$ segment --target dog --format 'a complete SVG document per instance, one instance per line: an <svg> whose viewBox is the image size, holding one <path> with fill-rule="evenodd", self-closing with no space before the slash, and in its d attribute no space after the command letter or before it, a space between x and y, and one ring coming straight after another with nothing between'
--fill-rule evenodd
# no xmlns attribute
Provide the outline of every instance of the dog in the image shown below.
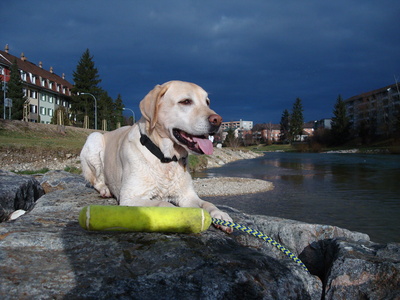
<svg viewBox="0 0 400 300"><path fill-rule="evenodd" d="M89 135L82 149L80 156L83 175L103 197L115 197L121 206L165 206L198 207L205 209L214 218L232 221L231 217L211 203L200 199L193 188L192 179L187 169L187 162L188 154L213 154L213 145L207 136L217 134L223 119L211 109L207 92L196 84L182 81L170 81L160 85L156 85L144 98L140 103L141 119L132 126L126 126L104 134L96 132ZM215 226L229 233L233 230L228 227Z"/></svg>

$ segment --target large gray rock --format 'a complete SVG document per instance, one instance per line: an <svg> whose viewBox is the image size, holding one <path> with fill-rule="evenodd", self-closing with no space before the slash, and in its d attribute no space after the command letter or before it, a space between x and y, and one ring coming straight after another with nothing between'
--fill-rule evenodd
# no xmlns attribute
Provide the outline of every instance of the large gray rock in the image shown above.
<svg viewBox="0 0 400 300"><path fill-rule="evenodd" d="M355 299L357 283L364 282L379 299L380 295L397 295L399 274L398 263L399 246L395 244L385 246L372 243L366 235L331 226L315 225L271 217L246 215L228 207L221 207L230 213L236 222L261 231L275 239L300 257L314 275L308 273L277 249L263 241L247 234L235 231L231 236L213 228L200 234L121 233L111 232L87 232L79 227L77 219L80 210L83 206L92 204L115 205L115 199L101 199L93 189L87 187L81 176L52 171L41 179L42 184L50 186L56 190L40 198L31 212L14 221L0 224L0 299L30 298L35 299L242 299L341 299ZM360 272L352 272L352 256L356 256ZM360 270L366 270L376 278L372 281L365 280L366 275ZM392 292L384 294L389 286ZM377 278L385 278L381 282ZM351 287L346 295L346 289Z"/></svg>
<svg viewBox="0 0 400 300"><path fill-rule="evenodd" d="M336 239L330 243L327 257L332 259L329 270L325 278L325 287L326 299L400 299L400 249L399 244L392 243L385 245L381 245L373 243L358 242Z"/></svg>
<svg viewBox="0 0 400 300"><path fill-rule="evenodd" d="M43 195L44 195L44 191L39 182L33 176L23 176L0 170L0 222L6 221L14 211L19 210L29 211L34 205L35 201Z"/></svg>

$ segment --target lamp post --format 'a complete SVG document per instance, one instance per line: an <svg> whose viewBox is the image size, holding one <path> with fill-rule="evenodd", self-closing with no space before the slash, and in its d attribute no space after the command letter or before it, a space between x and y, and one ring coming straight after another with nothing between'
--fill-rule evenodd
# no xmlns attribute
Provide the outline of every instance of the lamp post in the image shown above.
<svg viewBox="0 0 400 300"><path fill-rule="evenodd" d="M95 102L95 130L97 130L97 100L95 96L93 94L89 93L82 92L78 92L78 95L88 95L92 96Z"/></svg>
<svg viewBox="0 0 400 300"><path fill-rule="evenodd" d="M2 71L3 81L3 106L4 104L3 111L3 115L4 121L6 118L6 69L3 67L1 67Z"/></svg>
<svg viewBox="0 0 400 300"><path fill-rule="evenodd" d="M135 122L135 114L133 110L128 108L123 108L123 110L128 110L132 112L133 116L133 125Z"/></svg>

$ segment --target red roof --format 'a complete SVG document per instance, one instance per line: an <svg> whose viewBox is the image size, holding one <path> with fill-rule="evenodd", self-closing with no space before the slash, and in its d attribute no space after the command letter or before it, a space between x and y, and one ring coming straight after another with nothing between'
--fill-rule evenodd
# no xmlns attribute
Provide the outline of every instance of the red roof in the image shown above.
<svg viewBox="0 0 400 300"><path fill-rule="evenodd" d="M48 71L25 59L25 60L22 59L0 50L0 65L6 66L6 67L10 68L11 64L16 60L19 69L27 73L26 79L26 83L35 85L41 88L43 88L57 92L56 85L60 85L69 89L72 89L73 85L58 75L49 71ZM29 73L37 77L36 83L31 82L31 77L28 75ZM45 86L42 85L40 78L49 80L45 82ZM56 83L50 88L48 81Z"/></svg>

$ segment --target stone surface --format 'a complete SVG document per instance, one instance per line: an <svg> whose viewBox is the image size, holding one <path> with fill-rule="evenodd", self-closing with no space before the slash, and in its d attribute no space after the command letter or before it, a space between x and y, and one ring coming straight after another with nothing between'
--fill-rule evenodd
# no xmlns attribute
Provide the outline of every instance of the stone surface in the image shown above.
<svg viewBox="0 0 400 300"><path fill-rule="evenodd" d="M0 222L7 220L14 211L19 210L29 211L34 205L35 201L41 197L45 193L39 182L33 176L22 176L0 170Z"/></svg>
<svg viewBox="0 0 400 300"><path fill-rule="evenodd" d="M325 284L325 289L326 299L400 299L400 249L399 244L391 243L386 245L382 245L371 243L349 241L336 239L329 246L332 260L331 267L326 277Z"/></svg>
<svg viewBox="0 0 400 300"><path fill-rule="evenodd" d="M273 238L300 257L314 275L309 274L275 247L250 235L237 231L228 235L214 228L200 234L173 234L145 233L89 232L80 228L77 219L80 210L83 206L93 204L116 205L115 199L101 199L94 190L86 185L81 176L60 172L51 172L39 179L42 184L50 186L54 191L43 196L37 201L34 209L16 220L0 224L0 299L322 299L360 299L368 292L372 299L395 299L399 294L399 244L380 245L370 242L367 235L332 226L311 224L265 216L247 215L228 207L222 207L236 222L258 230Z"/></svg>

